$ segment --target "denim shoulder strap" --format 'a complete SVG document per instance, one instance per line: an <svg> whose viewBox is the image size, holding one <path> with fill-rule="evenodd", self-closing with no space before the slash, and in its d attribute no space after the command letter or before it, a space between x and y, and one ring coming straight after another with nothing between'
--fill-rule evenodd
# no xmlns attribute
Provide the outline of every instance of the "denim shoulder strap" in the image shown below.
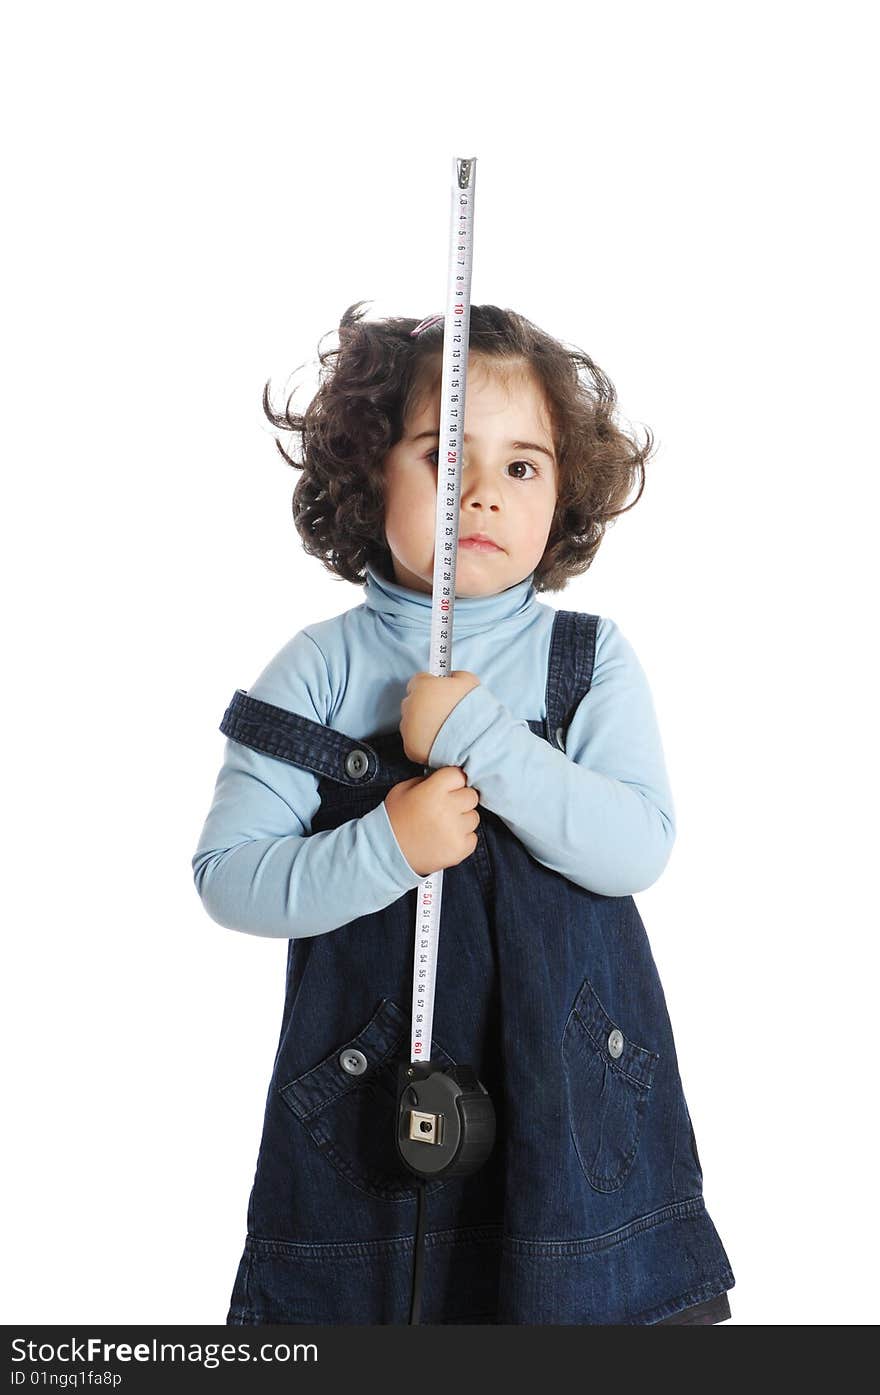
<svg viewBox="0 0 880 1395"><path fill-rule="evenodd" d="M310 770L317 774L345 784L368 784L381 773L382 761L373 746L299 714L250 696L243 690L237 689L224 715L219 730L226 736L257 751Z"/></svg>
<svg viewBox="0 0 880 1395"><path fill-rule="evenodd" d="M550 742L563 750L565 733L577 707L591 686L595 656L598 616L574 611L558 610L554 620L548 659L546 698L545 734Z"/></svg>

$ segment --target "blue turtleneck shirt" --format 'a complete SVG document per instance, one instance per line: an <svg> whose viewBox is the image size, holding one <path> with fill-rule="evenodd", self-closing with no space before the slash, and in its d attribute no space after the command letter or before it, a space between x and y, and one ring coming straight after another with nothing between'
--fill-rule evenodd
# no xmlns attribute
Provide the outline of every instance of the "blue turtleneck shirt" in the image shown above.
<svg viewBox="0 0 880 1395"><path fill-rule="evenodd" d="M481 682L458 702L442 725L429 754L430 767L459 766L487 809L497 814L537 860L585 888L610 896L630 895L654 883L668 861L675 835L675 814L652 697L637 656L613 620L599 619L592 686L577 708L564 737L564 752L530 731L527 719L544 718L547 662L555 609L538 601L532 575L494 596L455 598L453 668L473 672ZM257 935L294 938L326 933L389 904L421 883L397 842L384 804L329 831L309 832L320 803L316 774L227 739L212 802L192 863L196 887L209 916L225 927ZM330 619L305 627L282 648L247 691L251 695L360 739L397 730L408 679L429 667L431 595L396 584L368 567L364 602Z"/></svg>

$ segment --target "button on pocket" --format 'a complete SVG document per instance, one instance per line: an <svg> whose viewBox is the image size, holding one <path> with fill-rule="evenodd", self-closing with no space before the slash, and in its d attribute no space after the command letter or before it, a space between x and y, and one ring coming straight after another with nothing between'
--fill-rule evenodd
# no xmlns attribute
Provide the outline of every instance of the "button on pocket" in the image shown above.
<svg viewBox="0 0 880 1395"><path fill-rule="evenodd" d="M339 1062L343 1070L353 1075L361 1075L367 1068L367 1059L361 1051L352 1048L348 1048L339 1055Z"/></svg>
<svg viewBox="0 0 880 1395"><path fill-rule="evenodd" d="M585 1177L596 1191L611 1192L622 1186L635 1164L644 1113L648 1105L659 1054L637 1044L612 1020L588 979L583 980L563 1032L562 1063L571 1134Z"/></svg>
<svg viewBox="0 0 880 1395"><path fill-rule="evenodd" d="M397 1114L397 1073L399 1064L407 1057L410 1020L395 1002L386 997L364 1028L318 1063L278 1089L283 1100L310 1137L327 1161L353 1186L375 1198L391 1201L413 1198L417 1181L398 1158L395 1137ZM431 1062L442 1067L457 1064L436 1040L431 1041ZM427 1194L449 1184L450 1178L426 1183Z"/></svg>

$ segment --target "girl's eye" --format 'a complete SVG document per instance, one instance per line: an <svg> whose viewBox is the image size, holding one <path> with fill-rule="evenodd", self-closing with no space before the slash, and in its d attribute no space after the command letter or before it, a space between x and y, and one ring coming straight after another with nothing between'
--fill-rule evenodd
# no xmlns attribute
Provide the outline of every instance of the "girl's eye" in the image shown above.
<svg viewBox="0 0 880 1395"><path fill-rule="evenodd" d="M525 466L532 471L532 475L524 475L520 474L512 477L519 479L530 479L535 477L540 473L537 467L531 462L523 460L512 461L510 465L521 466ZM425 459L431 459L436 466L439 460L439 450L433 450L426 453Z"/></svg>

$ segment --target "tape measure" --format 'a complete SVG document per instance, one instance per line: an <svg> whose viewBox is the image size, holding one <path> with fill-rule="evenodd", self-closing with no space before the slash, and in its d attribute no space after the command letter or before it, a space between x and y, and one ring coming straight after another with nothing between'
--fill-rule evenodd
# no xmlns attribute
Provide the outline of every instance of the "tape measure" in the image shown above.
<svg viewBox="0 0 880 1395"><path fill-rule="evenodd" d="M433 1068L430 1061L443 881L442 870L423 878L418 886L414 952L410 1063L401 1063L398 1074L397 1150L406 1166L422 1178L468 1174L481 1166L492 1150L495 1134L494 1105L471 1067ZM475 173L475 159L458 159L454 161L446 309L443 345L430 652L430 673L448 677L452 671L452 646L469 336Z"/></svg>
<svg viewBox="0 0 880 1395"><path fill-rule="evenodd" d="M496 1123L493 1102L470 1066L432 1067L430 1063L443 880L442 869L421 880L418 888L414 951L410 1060L399 1063L397 1086L398 1107L394 1140L400 1160L419 1179L409 1324L420 1322L426 1227L425 1184L432 1178L470 1175L486 1161L494 1146ZM453 173L446 308L443 341L429 672L434 676L449 676L452 671L452 646L468 355L476 161L472 158L453 161Z"/></svg>
<svg viewBox="0 0 880 1395"><path fill-rule="evenodd" d="M429 670L434 676L449 676L452 670L452 641L460 505L461 465L468 360L476 159L454 159L453 164L446 309L443 340L435 538ZM415 932L410 1060L416 1064L430 1061L443 881L442 869L422 879L418 888Z"/></svg>

